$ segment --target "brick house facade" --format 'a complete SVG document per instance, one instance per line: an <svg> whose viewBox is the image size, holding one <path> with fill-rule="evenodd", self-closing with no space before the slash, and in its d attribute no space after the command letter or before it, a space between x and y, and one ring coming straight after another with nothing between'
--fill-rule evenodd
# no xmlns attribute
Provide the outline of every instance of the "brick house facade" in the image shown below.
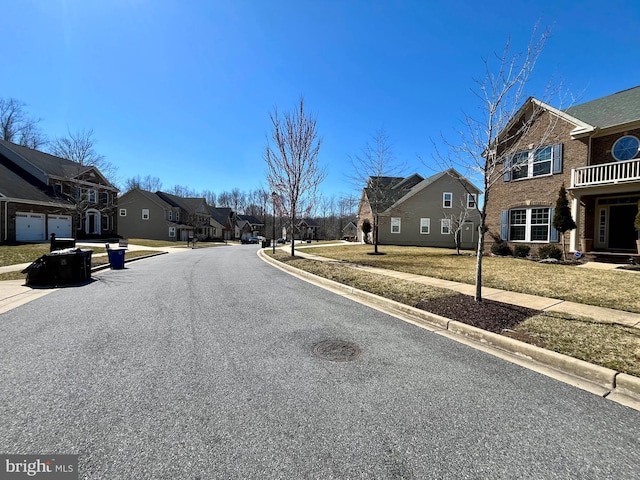
<svg viewBox="0 0 640 480"><path fill-rule="evenodd" d="M502 156L500 178L494 181L487 199L487 249L498 237L513 246L519 244L530 245L534 254L541 245L559 242L558 232L551 225L558 193L562 183L567 188L573 217L579 228L565 233L565 240L571 251L635 253L635 233L633 223L640 195L640 87L621 92L561 111L534 99L528 99L517 115L527 116L536 111L535 119L522 136L514 135L512 144L505 144L506 153L497 150L498 157ZM624 153L614 156L614 147ZM621 150L629 142L631 149ZM521 124L514 118L516 127Z"/></svg>

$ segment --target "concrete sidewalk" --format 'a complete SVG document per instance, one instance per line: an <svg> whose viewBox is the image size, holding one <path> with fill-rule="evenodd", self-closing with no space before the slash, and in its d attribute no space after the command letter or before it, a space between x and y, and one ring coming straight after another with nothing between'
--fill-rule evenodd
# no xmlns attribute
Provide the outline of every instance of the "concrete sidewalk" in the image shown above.
<svg viewBox="0 0 640 480"><path fill-rule="evenodd" d="M551 298L501 290L493 288L483 287L482 293L483 298L538 310L559 312L591 318L599 322L614 323L630 327L640 328L640 314L583 304ZM476 286L468 284L379 268L352 264L351 267L368 272L441 288L446 288L467 295L474 295ZM321 261L336 262L338 261L308 253L300 248L296 250L296 255L303 257ZM577 268L615 269L618 265L599 263L595 265L590 265L591 262ZM636 272L629 272L629 274L639 274Z"/></svg>

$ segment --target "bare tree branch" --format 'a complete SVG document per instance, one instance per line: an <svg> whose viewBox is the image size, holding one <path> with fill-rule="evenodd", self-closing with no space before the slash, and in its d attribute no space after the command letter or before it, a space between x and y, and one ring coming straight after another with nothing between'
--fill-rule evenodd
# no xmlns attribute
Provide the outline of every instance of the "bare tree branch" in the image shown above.
<svg viewBox="0 0 640 480"><path fill-rule="evenodd" d="M280 200L281 208L289 218L292 237L291 256L295 254L294 230L296 218L301 217L308 213L316 197L318 187L326 177L326 169L320 165L318 157L322 139L318 137L316 117L304 111L304 98L301 97L296 110L280 115L276 106L270 117L272 125L271 142L268 137L264 156L267 166L267 179L270 189L277 194Z"/></svg>

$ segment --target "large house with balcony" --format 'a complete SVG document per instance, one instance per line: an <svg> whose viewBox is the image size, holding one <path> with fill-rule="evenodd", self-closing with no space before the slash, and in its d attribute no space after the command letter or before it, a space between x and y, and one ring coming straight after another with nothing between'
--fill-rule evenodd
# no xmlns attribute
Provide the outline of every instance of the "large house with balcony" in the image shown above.
<svg viewBox="0 0 640 480"><path fill-rule="evenodd" d="M501 178L496 178L487 201L487 225L490 235L487 239L490 247L491 239L507 241L510 245L525 244L531 246L534 253L539 246L560 241L558 233L551 225L560 187L564 184L569 194L572 214L578 229L565 233L567 243L571 251L635 254L638 234L633 226L640 198L640 86L561 110L530 97L498 138L500 145L492 154L497 155Z"/></svg>
<svg viewBox="0 0 640 480"><path fill-rule="evenodd" d="M0 243L41 242L48 240L51 234L61 237L92 238L109 237L117 234L117 223L116 210L118 189L95 167L81 164L40 151L0 140Z"/></svg>

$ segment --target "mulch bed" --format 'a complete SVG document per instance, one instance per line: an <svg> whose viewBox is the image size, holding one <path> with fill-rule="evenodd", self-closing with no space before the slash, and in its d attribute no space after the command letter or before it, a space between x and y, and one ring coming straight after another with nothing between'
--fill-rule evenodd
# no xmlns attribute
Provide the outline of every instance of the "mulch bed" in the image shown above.
<svg viewBox="0 0 640 480"><path fill-rule="evenodd" d="M511 330L528 318L543 313L538 310L508 304L485 299L480 302L476 302L473 297L468 295L459 294L431 300L420 301L415 307L432 313L498 334L503 333L504 330Z"/></svg>

